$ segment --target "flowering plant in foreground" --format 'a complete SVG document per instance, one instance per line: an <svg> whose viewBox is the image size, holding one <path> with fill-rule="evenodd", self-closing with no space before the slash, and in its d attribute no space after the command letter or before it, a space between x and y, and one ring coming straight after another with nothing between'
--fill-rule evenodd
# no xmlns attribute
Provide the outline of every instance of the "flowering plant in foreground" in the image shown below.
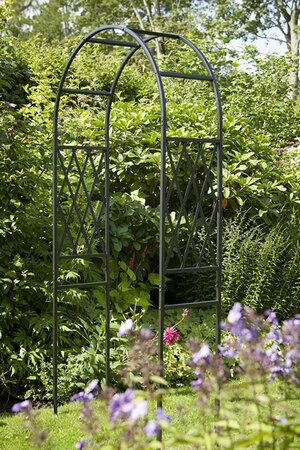
<svg viewBox="0 0 300 450"><path fill-rule="evenodd" d="M81 404L81 417L85 434L73 448L81 450L85 448L102 449L171 449L175 447L202 449L227 448L270 448L277 449L300 448L300 422L298 413L287 406L285 395L300 386L300 314L279 326L275 313L267 311L264 316L259 316L251 309L236 303L229 313L226 321L221 324L224 331L224 338L218 353L213 353L207 344L191 338L187 344L191 354L187 363L193 368L194 378L191 384L198 398L195 408L199 408L201 419L183 435L176 430L163 408L159 407L150 414L149 402L157 399L162 400L163 392L160 387L165 381L160 377L161 369L156 360L156 342L152 332L146 329L134 329L134 322L128 318L120 327L118 336L130 339L132 345L124 374L129 386L124 392L116 392L111 388L105 388L98 394L98 380L91 381L84 391L72 395L71 400ZM39 445L46 437L46 432L39 432L34 424L32 406L29 400L15 404L12 412L22 412L31 425L34 444ZM286 387L281 404L269 394L269 385L277 379L281 380L280 388ZM239 421L235 415L237 397L245 413ZM161 442L156 442L157 432L168 428L168 437ZM114 445L108 443L111 431L119 433L118 443ZM190 410L179 404L178 409L183 420ZM147 389L140 391L134 388L137 381ZM233 383L231 378L241 376L241 382ZM212 406L211 400L218 400L217 407ZM101 401L95 402L97 396ZM233 412L229 407L233 404Z"/></svg>
<svg viewBox="0 0 300 450"><path fill-rule="evenodd" d="M28 431L30 435L26 438L30 438L32 445L40 447L47 438L48 436L48 430L42 429L36 421L35 418L35 413L33 409L31 400L27 399L26 400L14 404L11 409L12 413L17 413L21 412L24 417L24 426Z"/></svg>

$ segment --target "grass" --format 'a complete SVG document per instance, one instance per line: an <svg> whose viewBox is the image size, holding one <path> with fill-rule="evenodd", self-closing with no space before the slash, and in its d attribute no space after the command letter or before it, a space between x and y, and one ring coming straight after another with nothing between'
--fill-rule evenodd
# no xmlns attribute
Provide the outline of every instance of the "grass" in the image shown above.
<svg viewBox="0 0 300 450"><path fill-rule="evenodd" d="M196 394L188 387L170 389L165 396L163 405L166 413L172 417L171 424L172 431L184 437L190 429L197 427L207 431L213 423L216 410L213 403L207 408L200 408L195 406ZM47 448L62 450L74 449L74 444L80 440L85 434L81 427L79 418L80 414L78 402L66 404L60 407L56 416L51 408L42 408L37 411L37 419L42 429L50 429L50 444ZM255 411L255 406L249 395L246 387L242 387L243 380L235 380L230 383L228 393L231 398L221 404L224 414L238 421L243 426L254 418L256 413L260 414L266 422L269 413L267 404L264 403L263 392L257 392L261 399L260 411ZM33 448L33 444L27 438L28 430L25 429L22 414L5 413L0 415L0 450L25 450ZM300 411L299 393L294 389L293 397L279 404L278 399L282 398L283 386L279 383L273 383L269 393L272 400L272 415L289 415L288 410ZM104 427L104 432L100 441L104 444L117 443L118 437L115 431L105 426L105 415L98 415ZM170 450L180 448L186 450L194 447L184 444L180 446L167 447ZM246 406L239 394L242 388L242 397L248 397ZM164 440L170 438L170 434L167 430L164 435ZM94 408L101 408L101 402L97 400ZM152 411L155 407L154 402L150 407ZM240 430L236 430L237 436Z"/></svg>

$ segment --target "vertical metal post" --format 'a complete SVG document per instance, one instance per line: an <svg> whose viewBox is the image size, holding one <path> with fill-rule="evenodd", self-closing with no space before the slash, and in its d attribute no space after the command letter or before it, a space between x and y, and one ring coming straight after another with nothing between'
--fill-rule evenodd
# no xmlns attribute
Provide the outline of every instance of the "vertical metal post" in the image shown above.
<svg viewBox="0 0 300 450"><path fill-rule="evenodd" d="M221 317L221 294L222 272L222 207L222 150L221 135L220 138L220 143L218 144L217 157L217 181L218 199L217 222L217 266L218 268L216 272L216 301L217 299L216 308L216 352L220 351L219 350L219 346L221 341L221 331L220 327Z"/></svg>
<svg viewBox="0 0 300 450"><path fill-rule="evenodd" d="M159 261L159 306L158 317L159 321L158 326L158 357L161 368L161 376L163 373L163 343L164 321L165 299L165 226L166 204L166 118L165 114L162 114L161 125L161 149L160 172L160 222ZM159 401L157 406L162 406L161 400Z"/></svg>
<svg viewBox="0 0 300 450"><path fill-rule="evenodd" d="M112 99L112 94L108 99L106 110L105 123L105 145L106 149L105 160L105 226L105 259L106 273L105 302L106 306L105 315L105 323L106 321L105 330L105 355L106 359L105 364L105 378L106 386L109 386L110 382L110 215L110 187L109 164L109 132L110 114Z"/></svg>
<svg viewBox="0 0 300 450"><path fill-rule="evenodd" d="M53 401L54 413L57 414L57 371L58 373L57 355L58 351L57 346L57 333L58 329L57 320L57 286L58 272L57 249L57 153L56 149L57 129L57 105L55 111L55 123L53 137L53 163L52 204L53 210L52 214L53 226L53 267L52 280L53 286L52 309L53 320L52 321L52 347L53 369Z"/></svg>
<svg viewBox="0 0 300 450"><path fill-rule="evenodd" d="M222 207L222 186L223 147L222 136L222 108L217 84L215 81L214 86L214 90L217 103L217 108L218 128L217 132L219 141L217 151L217 196L218 200L217 221L217 265L218 269L216 273L216 294L217 298L216 311L216 352L220 351L219 350L219 346L221 341L221 330L220 326L221 318L221 301L222 279L222 214L223 216Z"/></svg>

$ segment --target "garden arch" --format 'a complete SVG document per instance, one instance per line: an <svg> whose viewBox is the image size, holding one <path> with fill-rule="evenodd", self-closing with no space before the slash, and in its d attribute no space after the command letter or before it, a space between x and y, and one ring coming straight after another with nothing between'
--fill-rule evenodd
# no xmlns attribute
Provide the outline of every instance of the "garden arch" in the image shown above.
<svg viewBox="0 0 300 450"><path fill-rule="evenodd" d="M160 206L159 271L158 358L163 363L163 346L164 312L166 308L200 307L210 305L216 308L216 344L220 339L221 265L222 178L222 112L217 83L210 65L198 47L188 39L178 34L139 30L117 25L104 25L86 35L75 48L66 65L59 84L54 111L53 156L53 386L54 410L57 411L58 290L79 289L89 289L104 285L106 296L106 339L105 343L106 365L106 383L109 383L110 357L110 275L109 271L110 245L110 176L109 172L110 116L115 90L122 72L137 50L141 49L151 66L159 93L160 113ZM217 127L215 136L204 137L169 136L167 110L163 78L203 81L212 84L216 108ZM109 91L68 86L72 64L80 50L87 45L98 45L102 48L115 46L129 49L114 77ZM60 108L62 96L79 96L84 95L106 99L104 126L104 144L94 143L85 144L85 140L61 129L64 118ZM215 295L213 299L170 304L165 303L165 277L180 273L202 272L215 273ZM156 39L167 39L183 43L192 50L205 69L206 74L160 70L151 45ZM60 268L64 261L84 260L97 258L103 263L104 277L96 281L82 280L61 282ZM175 195L179 206L177 218L171 217L170 202ZM99 205L95 211L92 198L97 189ZM179 173L184 164L186 179L183 186ZM209 192L210 207L209 212L203 202ZM98 37L104 33L114 33L114 39ZM176 159L172 154L172 145L178 146ZM210 264L204 264L206 251L210 256ZM196 177L200 166L202 175L201 181ZM87 171L92 174L93 182L87 180ZM201 242L199 242L198 228L202 229ZM166 229L170 240L166 246ZM84 198L84 205L79 204L79 198ZM190 205L191 192L195 203ZM118 39L126 35L126 40ZM172 257L176 253L176 263Z"/></svg>

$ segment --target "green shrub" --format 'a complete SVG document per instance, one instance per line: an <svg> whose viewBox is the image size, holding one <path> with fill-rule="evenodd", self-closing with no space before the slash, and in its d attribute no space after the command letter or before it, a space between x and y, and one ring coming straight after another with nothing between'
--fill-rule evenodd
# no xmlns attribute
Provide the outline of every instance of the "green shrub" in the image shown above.
<svg viewBox="0 0 300 450"><path fill-rule="evenodd" d="M241 215L227 222L224 229L223 286L223 304L226 311L232 304L237 301L243 302L261 312L267 309L272 309L282 319L289 317L299 311L300 275L299 230L299 218L296 214L289 222L280 222L273 227L268 229L254 223L243 222Z"/></svg>

